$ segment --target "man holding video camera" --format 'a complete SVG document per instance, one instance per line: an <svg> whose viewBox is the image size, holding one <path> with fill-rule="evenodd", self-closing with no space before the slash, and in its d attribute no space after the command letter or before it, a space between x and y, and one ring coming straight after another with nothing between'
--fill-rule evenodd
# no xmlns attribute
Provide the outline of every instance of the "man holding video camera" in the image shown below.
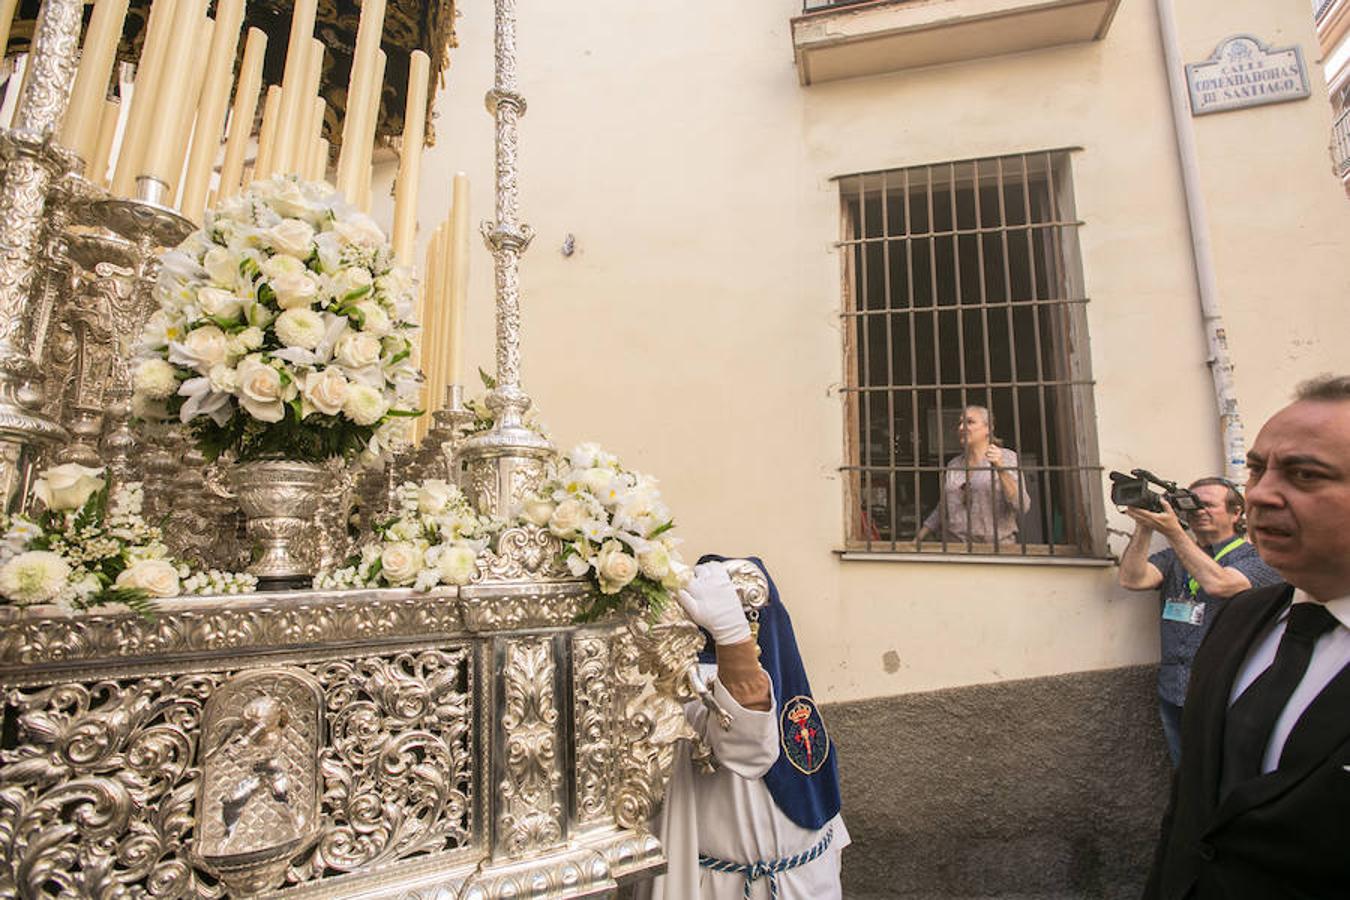
<svg viewBox="0 0 1350 900"><path fill-rule="evenodd" d="M1161 508L1157 512L1131 504L1123 510L1137 525L1120 561L1119 582L1122 587L1135 591L1159 590L1161 602L1161 662L1158 679L1160 714L1173 766L1179 764L1181 712L1187 689L1192 661L1218 604L1247 589L1280 582L1280 575L1262 561L1253 546L1243 536L1244 500L1235 485L1222 478L1212 477L1195 480L1186 492L1176 492L1191 508L1185 516L1194 538L1188 536L1181 520L1165 497L1147 504ZM1154 531L1162 535L1170 546L1149 556L1149 546Z"/></svg>

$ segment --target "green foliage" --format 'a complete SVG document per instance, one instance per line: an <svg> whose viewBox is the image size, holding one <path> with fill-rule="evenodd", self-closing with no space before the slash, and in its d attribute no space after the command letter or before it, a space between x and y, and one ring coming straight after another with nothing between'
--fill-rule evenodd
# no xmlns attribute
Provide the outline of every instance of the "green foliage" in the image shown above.
<svg viewBox="0 0 1350 900"><path fill-rule="evenodd" d="M573 620L577 625L599 621L612 613L621 612L643 613L649 623L655 623L661 616L670 597L668 590L659 583L640 574L627 587L615 594L603 594L596 588Z"/></svg>
<svg viewBox="0 0 1350 900"><path fill-rule="evenodd" d="M199 448L208 460L214 460L227 451L233 451L240 462L279 457L306 462L321 462L332 457L348 457L360 452L374 434L376 426L359 426L344 418L314 415L301 419L301 404L298 399L286 405L283 419L275 423L262 422L241 413L233 416L223 425L218 425L208 417L197 417L188 426Z"/></svg>
<svg viewBox="0 0 1350 900"><path fill-rule="evenodd" d="M489 390L494 390L497 386L497 382L495 378L487 373L483 368L479 367L478 371L481 380L485 388Z"/></svg>

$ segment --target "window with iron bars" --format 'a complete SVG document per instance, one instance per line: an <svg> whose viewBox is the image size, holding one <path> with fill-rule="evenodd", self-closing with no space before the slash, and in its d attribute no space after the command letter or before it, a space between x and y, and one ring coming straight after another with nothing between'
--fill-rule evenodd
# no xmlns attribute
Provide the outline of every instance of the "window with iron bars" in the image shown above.
<svg viewBox="0 0 1350 900"><path fill-rule="evenodd" d="M1105 513L1097 451L1083 289L1068 151L1057 150L858 174L838 179L843 217L844 305L847 543L848 550L1020 556L1104 557ZM970 450L979 447L978 420L992 414L995 455L968 460L961 420L969 407L977 422L970 429ZM932 534L914 541L926 521Z"/></svg>

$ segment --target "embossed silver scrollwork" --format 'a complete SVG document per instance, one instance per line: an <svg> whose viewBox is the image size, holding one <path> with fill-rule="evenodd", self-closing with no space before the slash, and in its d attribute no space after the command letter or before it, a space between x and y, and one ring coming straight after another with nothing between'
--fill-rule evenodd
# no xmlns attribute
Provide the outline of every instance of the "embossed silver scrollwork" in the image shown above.
<svg viewBox="0 0 1350 900"><path fill-rule="evenodd" d="M562 779L557 733L558 714L554 692L555 662L549 637L530 637L510 641L506 646L503 674L503 712L501 722L504 735L503 770L498 786L498 810L497 814L499 851L513 858L559 843L562 838Z"/></svg>

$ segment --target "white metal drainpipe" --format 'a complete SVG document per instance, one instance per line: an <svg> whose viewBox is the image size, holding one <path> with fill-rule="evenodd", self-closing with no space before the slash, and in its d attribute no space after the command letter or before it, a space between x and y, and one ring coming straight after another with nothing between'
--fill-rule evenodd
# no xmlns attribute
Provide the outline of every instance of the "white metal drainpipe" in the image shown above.
<svg viewBox="0 0 1350 900"><path fill-rule="evenodd" d="M1156 0L1157 12L1169 88L1179 160L1183 179L1202 318L1209 352L1208 364L1211 372L1219 417L1224 458L1224 476L1240 485L1246 481L1246 448L1233 374L1233 368L1221 311L1218 285L1213 260L1208 223L1200 183L1199 168L1189 98L1179 46L1172 0Z"/></svg>

